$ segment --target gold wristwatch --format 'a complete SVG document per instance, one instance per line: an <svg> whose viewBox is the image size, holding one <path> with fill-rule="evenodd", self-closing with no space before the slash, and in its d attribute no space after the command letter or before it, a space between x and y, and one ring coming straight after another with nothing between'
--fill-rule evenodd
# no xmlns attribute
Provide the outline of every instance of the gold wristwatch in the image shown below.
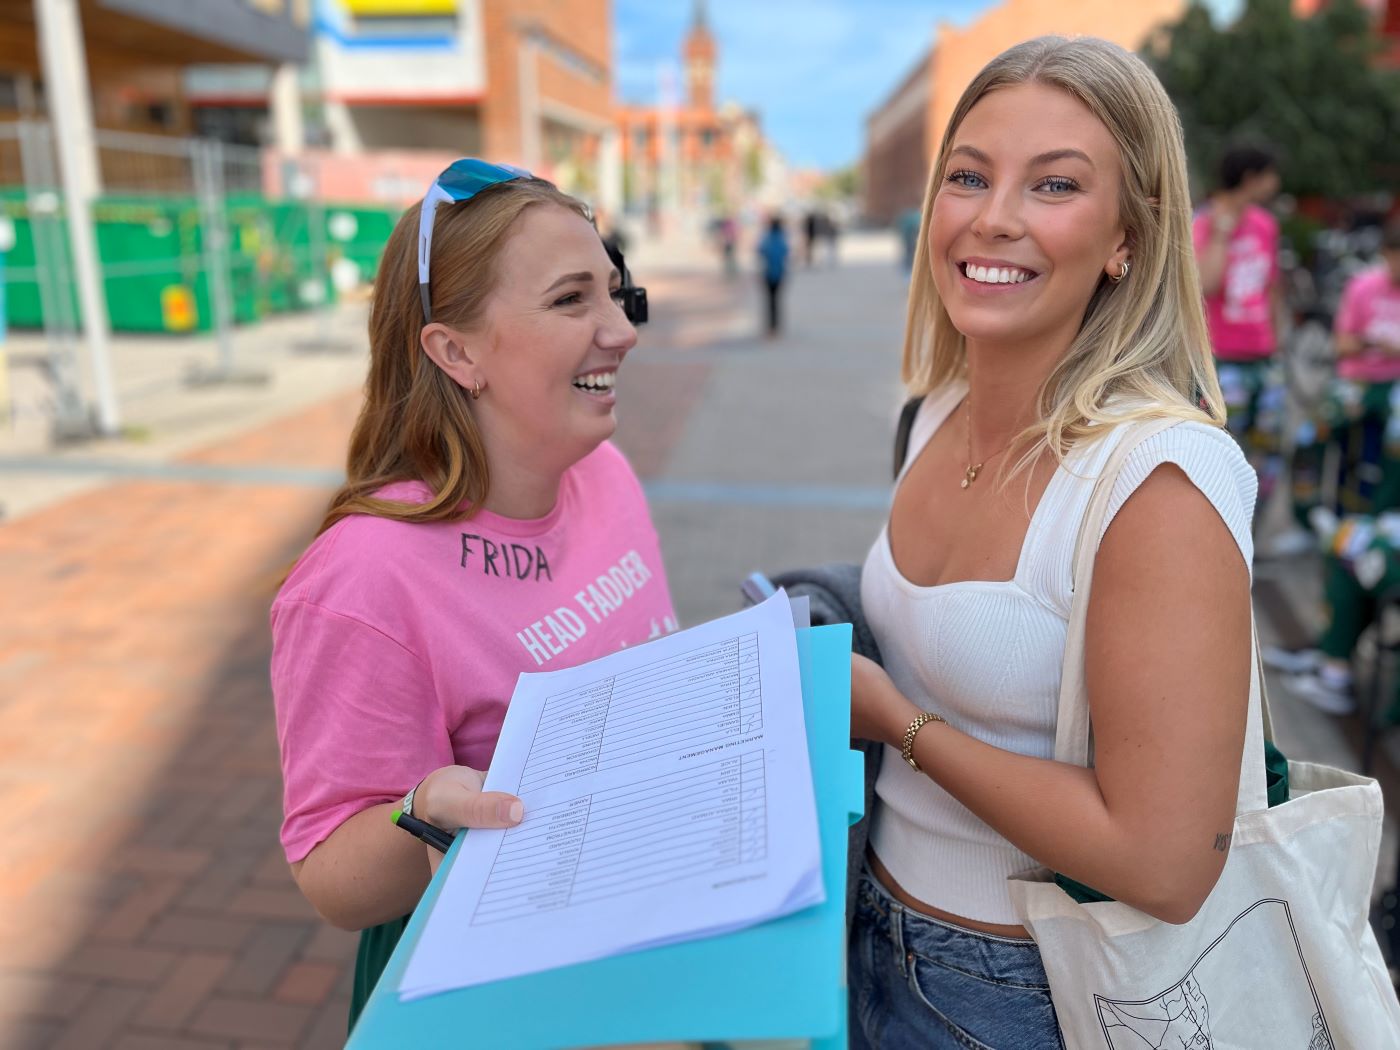
<svg viewBox="0 0 1400 1050"><path fill-rule="evenodd" d="M931 712L923 712L912 721L906 730L903 739L901 750L902 758L917 772L924 772L912 756L912 749L915 738L919 730L926 724L930 722L938 722L946 724L946 720L940 716Z"/></svg>

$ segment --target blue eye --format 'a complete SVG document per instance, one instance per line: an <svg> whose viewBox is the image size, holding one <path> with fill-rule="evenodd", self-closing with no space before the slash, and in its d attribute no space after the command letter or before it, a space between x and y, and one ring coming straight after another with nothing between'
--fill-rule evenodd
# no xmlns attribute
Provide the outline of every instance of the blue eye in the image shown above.
<svg viewBox="0 0 1400 1050"><path fill-rule="evenodd" d="M1056 194L1068 193L1078 190L1079 186L1074 180L1064 177L1055 176L1046 178L1038 185L1036 189L1048 190Z"/></svg>
<svg viewBox="0 0 1400 1050"><path fill-rule="evenodd" d="M562 297L554 302L554 306L568 306L577 304L580 300L580 294L576 292Z"/></svg>
<svg viewBox="0 0 1400 1050"><path fill-rule="evenodd" d="M985 180L975 172L964 170L957 170L947 175L945 181L968 188L984 188L986 184ZM974 186L974 182L981 184Z"/></svg>

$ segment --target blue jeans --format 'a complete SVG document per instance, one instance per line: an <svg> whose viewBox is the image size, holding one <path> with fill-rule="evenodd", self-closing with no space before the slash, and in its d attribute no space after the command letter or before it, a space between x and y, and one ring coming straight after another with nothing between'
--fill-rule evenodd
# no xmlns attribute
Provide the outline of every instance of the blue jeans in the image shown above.
<svg viewBox="0 0 1400 1050"><path fill-rule="evenodd" d="M955 926L912 911L891 896L866 868L860 880L848 952L848 978L850 993L850 1050L941 1050L945 1048L992 1050L1064 1050L1039 951L1033 941L985 934Z"/></svg>

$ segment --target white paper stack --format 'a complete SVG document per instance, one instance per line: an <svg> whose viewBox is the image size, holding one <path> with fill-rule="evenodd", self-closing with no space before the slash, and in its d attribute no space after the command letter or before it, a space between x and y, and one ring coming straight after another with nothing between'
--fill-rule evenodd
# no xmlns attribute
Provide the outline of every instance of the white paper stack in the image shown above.
<svg viewBox="0 0 1400 1050"><path fill-rule="evenodd" d="M521 796L526 819L509 831L474 830L466 836L398 988L402 1000L743 928L825 901L792 609L782 592L752 609L567 670L520 675L485 786Z"/></svg>

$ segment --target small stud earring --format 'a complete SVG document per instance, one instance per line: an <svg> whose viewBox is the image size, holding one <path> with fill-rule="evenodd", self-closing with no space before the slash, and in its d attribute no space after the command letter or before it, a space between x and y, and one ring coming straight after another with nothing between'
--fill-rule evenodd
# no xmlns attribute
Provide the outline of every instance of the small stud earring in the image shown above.
<svg viewBox="0 0 1400 1050"><path fill-rule="evenodd" d="M1109 279L1115 284L1119 283L1126 278L1129 272L1130 265L1128 260L1124 260L1121 265L1121 269L1118 275L1109 274Z"/></svg>

